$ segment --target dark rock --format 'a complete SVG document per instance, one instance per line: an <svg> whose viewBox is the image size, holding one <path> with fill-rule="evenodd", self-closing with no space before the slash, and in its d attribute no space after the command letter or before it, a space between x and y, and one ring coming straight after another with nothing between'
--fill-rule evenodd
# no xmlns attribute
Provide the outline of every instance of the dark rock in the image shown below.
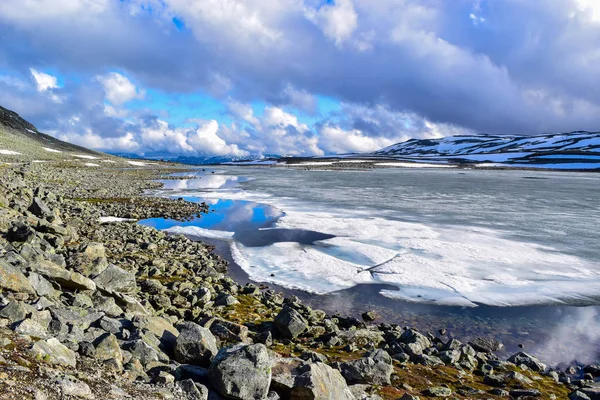
<svg viewBox="0 0 600 400"><path fill-rule="evenodd" d="M38 197L34 197L33 201L30 207L29 206L29 211L39 218L44 218L52 215L52 212L48 206Z"/></svg>
<svg viewBox="0 0 600 400"><path fill-rule="evenodd" d="M296 310L286 305L282 309L276 317L274 321L274 326L283 337L291 339L295 338L308 329L308 323Z"/></svg>
<svg viewBox="0 0 600 400"><path fill-rule="evenodd" d="M182 392L184 396L182 400L207 400L208 398L209 391L207 387L200 384L196 384L192 379L188 379L177 382L177 385Z"/></svg>
<svg viewBox="0 0 600 400"><path fill-rule="evenodd" d="M372 310L362 313L362 317L365 322L372 322L379 318L380 317L378 313Z"/></svg>
<svg viewBox="0 0 600 400"><path fill-rule="evenodd" d="M540 391L536 389L514 389L509 391L509 395L514 398L519 398L523 397L527 398L536 397L540 397L541 395Z"/></svg>
<svg viewBox="0 0 600 400"><path fill-rule="evenodd" d="M8 319L12 323L18 322L25 319L29 313L29 311L23 302L11 301L10 303L0 310L0 318L4 318Z"/></svg>
<svg viewBox="0 0 600 400"><path fill-rule="evenodd" d="M366 354L362 359L345 362L340 364L340 370L342 375L349 384L366 384L389 385L391 384L390 378L393 371L392 360L388 353L380 349L378 349Z"/></svg>
<svg viewBox="0 0 600 400"><path fill-rule="evenodd" d="M177 327L180 333L176 340L174 351L175 358L178 362L186 364L194 364L202 366L208 366L211 360L217 353L217 343L215 338L209 329L200 326L192 322L187 322Z"/></svg>
<svg viewBox="0 0 600 400"><path fill-rule="evenodd" d="M508 359L508 361L514 363L515 365L519 365L523 364L534 371L538 372L542 372L546 370L546 365L542 363L536 358L528 354L523 352L518 352L520 353L515 354Z"/></svg>
<svg viewBox="0 0 600 400"><path fill-rule="evenodd" d="M469 342L469 343L475 350L481 352L490 353L502 350L504 347L504 345L496 339L484 338L478 337Z"/></svg>

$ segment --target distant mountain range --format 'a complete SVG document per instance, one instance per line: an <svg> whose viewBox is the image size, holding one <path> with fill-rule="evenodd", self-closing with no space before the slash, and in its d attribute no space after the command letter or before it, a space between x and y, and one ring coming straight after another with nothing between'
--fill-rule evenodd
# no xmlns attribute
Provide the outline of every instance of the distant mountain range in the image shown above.
<svg viewBox="0 0 600 400"><path fill-rule="evenodd" d="M281 156L275 155L236 157L228 156L212 156L208 155L188 156L176 155L165 153L147 153L142 156L133 153L111 152L112 155L126 158L152 160L161 160L185 164L196 165L222 164L236 162L245 162L258 160L267 158L272 159L277 159Z"/></svg>
<svg viewBox="0 0 600 400"><path fill-rule="evenodd" d="M495 163L512 166L537 166L541 168L581 169L600 168L600 132L577 131L569 133L534 135L530 136L468 135L453 136L436 139L413 139L387 147L363 156L412 160L444 161L450 163Z"/></svg>

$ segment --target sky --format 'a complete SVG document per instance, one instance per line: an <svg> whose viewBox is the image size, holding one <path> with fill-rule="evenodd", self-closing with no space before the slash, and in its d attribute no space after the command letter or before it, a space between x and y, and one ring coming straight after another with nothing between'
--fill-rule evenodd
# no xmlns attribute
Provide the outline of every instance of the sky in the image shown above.
<svg viewBox="0 0 600 400"><path fill-rule="evenodd" d="M1 0L0 5L0 105L18 112L42 131L68 141L99 150L147 155L155 154L192 156L211 155L242 157L274 154L302 156L371 151L412 138L431 138L462 134L532 134L600 129L600 2L594 0L131 0Z"/></svg>

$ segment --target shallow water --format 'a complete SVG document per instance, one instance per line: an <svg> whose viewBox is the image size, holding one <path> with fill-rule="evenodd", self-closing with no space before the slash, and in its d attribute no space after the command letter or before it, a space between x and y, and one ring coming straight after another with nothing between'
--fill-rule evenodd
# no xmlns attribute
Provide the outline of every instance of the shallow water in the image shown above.
<svg viewBox="0 0 600 400"><path fill-rule="evenodd" d="M513 351L519 342L556 361L574 358L594 357L600 333L597 307L566 307L561 304L597 304L600 291L600 251L596 229L600 220L600 175L546 172L425 170L378 170L365 172L313 171L270 169L226 168L193 180L168 181L170 186L159 194L210 202L212 211L208 216L185 223L150 219L145 224L218 242L222 253L232 258L241 269L232 271L238 280L249 279L270 284L297 294L321 308L355 315L369 308L378 309L387 319L428 329L449 328L451 333L461 336L490 335L502 337ZM568 338L571 347L560 349ZM308 290L321 296L307 295Z"/></svg>

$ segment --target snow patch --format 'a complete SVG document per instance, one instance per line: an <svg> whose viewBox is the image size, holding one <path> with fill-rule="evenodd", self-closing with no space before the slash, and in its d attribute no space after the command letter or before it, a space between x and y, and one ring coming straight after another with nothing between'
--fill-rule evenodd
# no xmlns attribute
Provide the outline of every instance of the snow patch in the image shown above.
<svg viewBox="0 0 600 400"><path fill-rule="evenodd" d="M57 150L50 148L44 147L43 149L48 152L55 153L62 153L62 151Z"/></svg>
<svg viewBox="0 0 600 400"><path fill-rule="evenodd" d="M128 164L135 166L144 166L148 165L147 163L136 161L127 161Z"/></svg>
<svg viewBox="0 0 600 400"><path fill-rule="evenodd" d="M5 155L20 155L21 153L15 151L0 149L0 154Z"/></svg>
<svg viewBox="0 0 600 400"><path fill-rule="evenodd" d="M99 164L91 163L85 163L84 165L88 167L97 167L101 166Z"/></svg>
<svg viewBox="0 0 600 400"><path fill-rule="evenodd" d="M135 219L127 218L123 218L111 216L106 216L108 217L100 217L99 220L100 223L108 223L125 222L129 222L136 221Z"/></svg>
<svg viewBox="0 0 600 400"><path fill-rule="evenodd" d="M95 160L99 158L94 156L88 155L73 155L73 157L84 159Z"/></svg>

